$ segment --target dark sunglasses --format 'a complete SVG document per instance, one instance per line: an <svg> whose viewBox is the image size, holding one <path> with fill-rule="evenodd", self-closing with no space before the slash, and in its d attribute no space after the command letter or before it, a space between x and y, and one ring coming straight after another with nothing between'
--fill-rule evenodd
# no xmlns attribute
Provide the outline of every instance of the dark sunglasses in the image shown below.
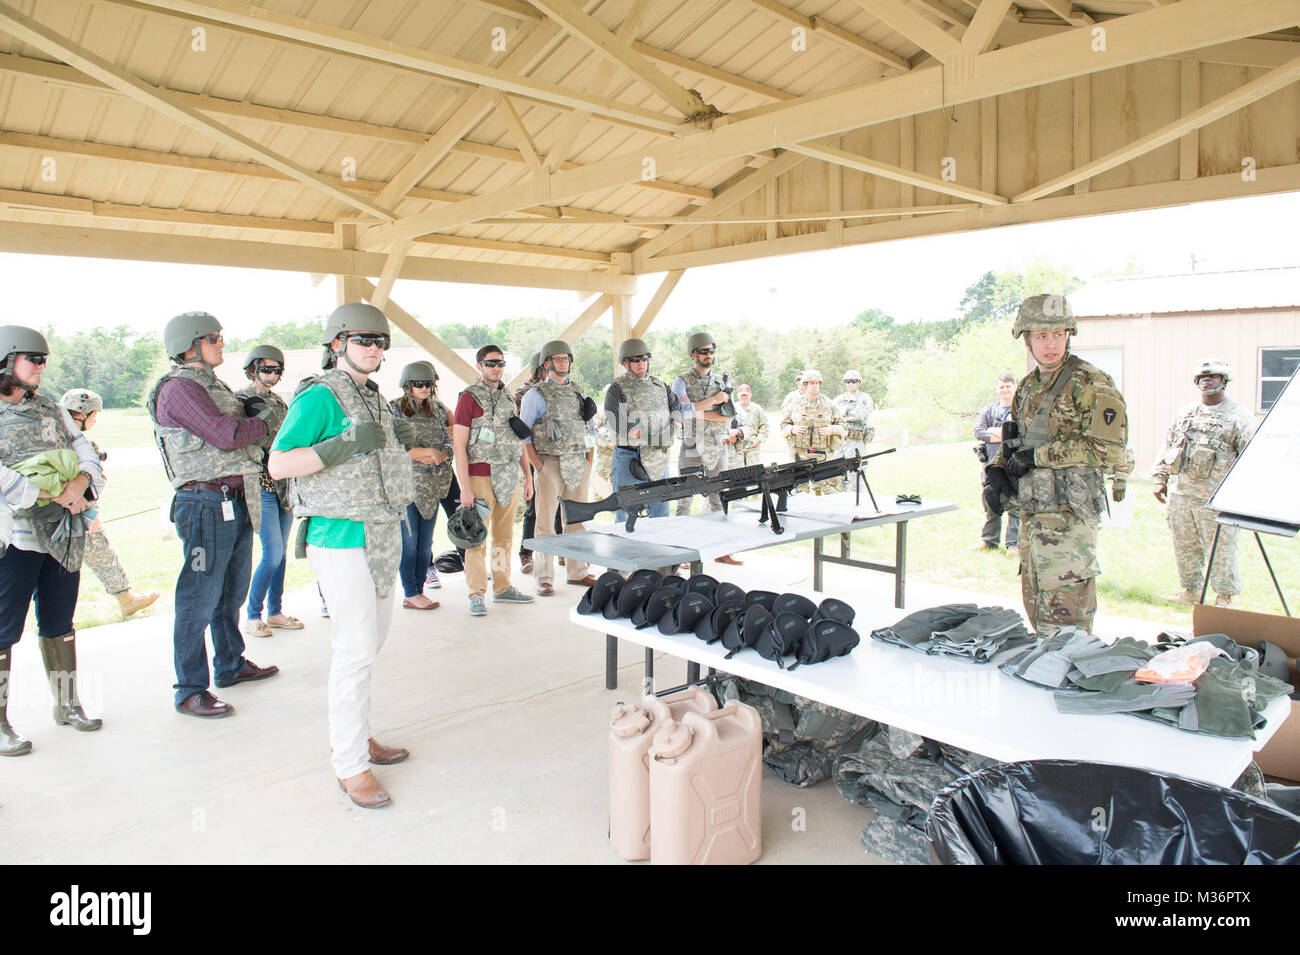
<svg viewBox="0 0 1300 955"><path fill-rule="evenodd" d="M504 368L507 362L503 359L485 359L478 363L481 365L490 368Z"/></svg>
<svg viewBox="0 0 1300 955"><path fill-rule="evenodd" d="M848 383L860 383L860 379L851 378L843 379L843 383L847 384Z"/></svg>
<svg viewBox="0 0 1300 955"><path fill-rule="evenodd" d="M411 388L431 388L433 384L433 381L427 380L421 381L409 381L408 384Z"/></svg>
<svg viewBox="0 0 1300 955"><path fill-rule="evenodd" d="M283 373L283 366L277 365L260 365L256 368L259 373L272 374L278 375Z"/></svg>
<svg viewBox="0 0 1300 955"><path fill-rule="evenodd" d="M652 355L648 353L646 354L636 355L627 357L629 362L647 362L651 359Z"/></svg>
<svg viewBox="0 0 1300 955"><path fill-rule="evenodd" d="M697 355L713 355L716 351L716 347L709 347L707 348L699 348L695 350Z"/></svg>
<svg viewBox="0 0 1300 955"><path fill-rule="evenodd" d="M351 334L347 336L348 343L355 343L364 348L369 347L376 346L383 350L388 350L390 343L390 339L388 335L382 334Z"/></svg>
<svg viewBox="0 0 1300 955"><path fill-rule="evenodd" d="M199 337L196 341L202 341L213 345L224 342L223 334L218 332L219 333L211 333Z"/></svg>
<svg viewBox="0 0 1300 955"><path fill-rule="evenodd" d="M47 356L39 353L20 353L18 355L24 358L32 364L39 366L45 365L47 361Z"/></svg>

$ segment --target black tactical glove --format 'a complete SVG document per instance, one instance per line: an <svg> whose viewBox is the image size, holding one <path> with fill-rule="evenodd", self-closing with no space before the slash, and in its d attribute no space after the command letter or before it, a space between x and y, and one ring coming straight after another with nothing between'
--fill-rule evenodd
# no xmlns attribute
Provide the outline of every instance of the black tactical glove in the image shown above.
<svg viewBox="0 0 1300 955"><path fill-rule="evenodd" d="M1036 467L1033 449L1024 449L1014 453L1008 460L1005 469L1005 474L1011 481L1016 482Z"/></svg>
<svg viewBox="0 0 1300 955"><path fill-rule="evenodd" d="M415 425L410 421L404 418L394 418L393 425L394 434L398 442L408 449L414 446L417 440L417 434Z"/></svg>
<svg viewBox="0 0 1300 955"><path fill-rule="evenodd" d="M991 487L997 495L1015 496L1016 491L1015 486L1009 477L1005 468L1001 466L990 466L985 470L986 480L986 487Z"/></svg>
<svg viewBox="0 0 1300 955"><path fill-rule="evenodd" d="M515 435L522 440L528 438L531 432L525 422L517 416L512 416L509 420L509 426Z"/></svg>
<svg viewBox="0 0 1300 955"><path fill-rule="evenodd" d="M384 447L386 440L384 429L379 424L372 422L365 422L350 427L338 435L315 444L312 448L326 467L336 466L345 462L355 455L364 453Z"/></svg>
<svg viewBox="0 0 1300 955"><path fill-rule="evenodd" d="M597 407L594 401L590 396L583 397L581 415L584 422L589 422L594 418L597 412Z"/></svg>
<svg viewBox="0 0 1300 955"><path fill-rule="evenodd" d="M266 421L272 415L272 408L265 398L259 395L252 395L242 398L242 402L247 417L260 419Z"/></svg>
<svg viewBox="0 0 1300 955"><path fill-rule="evenodd" d="M982 497L984 505L989 513L1000 516L1004 513L1004 508L1002 504L1002 496L998 487L991 482L986 482L983 486L982 493Z"/></svg>

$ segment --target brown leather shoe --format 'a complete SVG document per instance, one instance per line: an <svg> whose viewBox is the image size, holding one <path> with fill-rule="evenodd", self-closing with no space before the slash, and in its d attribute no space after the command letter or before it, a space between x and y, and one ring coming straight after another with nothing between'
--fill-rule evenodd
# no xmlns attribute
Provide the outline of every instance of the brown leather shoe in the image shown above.
<svg viewBox="0 0 1300 955"><path fill-rule="evenodd" d="M554 588L552 584L548 583L538 583L536 592L540 596L550 596L554 595Z"/></svg>
<svg viewBox="0 0 1300 955"><path fill-rule="evenodd" d="M227 688L243 682L248 682L260 680L272 677L279 673L279 667L274 665L269 667L263 668L257 666L246 658L243 666L233 679L224 681L218 679L214 682L218 688Z"/></svg>
<svg viewBox="0 0 1300 955"><path fill-rule="evenodd" d="M574 586L589 587L593 586L596 582L597 578L593 575L589 574L579 579L568 580L567 583Z"/></svg>
<svg viewBox="0 0 1300 955"><path fill-rule="evenodd" d="M174 708L177 712L194 717L211 719L227 717L235 712L235 707L219 700L206 689L192 694Z"/></svg>
<svg viewBox="0 0 1300 955"><path fill-rule="evenodd" d="M369 750L369 761L374 764L381 765L389 765L401 762L409 757L409 751L404 748L386 746L380 743L375 738L370 738L368 742Z"/></svg>
<svg viewBox="0 0 1300 955"><path fill-rule="evenodd" d="M526 575L531 575L534 571L534 560L530 557L525 558L521 558L521 572Z"/></svg>
<svg viewBox="0 0 1300 955"><path fill-rule="evenodd" d="M371 771L365 770L358 774L339 781L340 788L346 793L354 804L362 808L372 809L387 806L391 801L389 796L375 779Z"/></svg>
<svg viewBox="0 0 1300 955"><path fill-rule="evenodd" d="M735 558L731 555L728 554L715 558L714 561L720 563L739 566L743 565L743 561Z"/></svg>

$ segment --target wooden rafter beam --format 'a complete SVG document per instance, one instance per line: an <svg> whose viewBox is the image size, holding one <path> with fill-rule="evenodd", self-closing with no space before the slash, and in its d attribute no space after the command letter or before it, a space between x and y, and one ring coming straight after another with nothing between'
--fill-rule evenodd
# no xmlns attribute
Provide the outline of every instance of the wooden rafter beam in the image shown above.
<svg viewBox="0 0 1300 955"><path fill-rule="evenodd" d="M656 317L684 274L686 270L675 270L667 273L649 302L637 320L628 337L635 338L643 338L650 328Z"/></svg>
<svg viewBox="0 0 1300 955"><path fill-rule="evenodd" d="M1096 21L1088 14L1080 10L1069 0L1038 0L1045 6L1065 22L1071 26L1094 23Z"/></svg>
<svg viewBox="0 0 1300 955"><path fill-rule="evenodd" d="M205 117L195 110L168 97L89 50L69 40L8 4L0 3L0 28L25 43L59 57L76 68L149 108L232 149L254 158L294 179L347 205L387 222L395 218L387 210L332 183L322 176L307 169L230 128Z"/></svg>
<svg viewBox="0 0 1300 955"><path fill-rule="evenodd" d="M689 118L708 111L699 94L686 90L634 50L626 38L608 30L598 21L569 0L529 0L533 5L561 24L578 40L613 64L644 84L685 117Z"/></svg>
<svg viewBox="0 0 1300 955"><path fill-rule="evenodd" d="M632 41L631 45L633 49L649 58L664 62L700 76L713 79L738 89L764 96L777 101L792 99L796 95L780 89L743 76L716 68L668 51L655 48L639 41Z"/></svg>
<svg viewBox="0 0 1300 955"><path fill-rule="evenodd" d="M608 265L612 262L611 254L594 251L499 240L491 240L472 237L437 234L419 237L416 241L423 244L453 248L467 248L532 255L547 256ZM517 225L529 225L533 223L515 221Z"/></svg>
<svg viewBox="0 0 1300 955"><path fill-rule="evenodd" d="M478 225L552 226L567 227L578 225L625 225L631 227L654 225L674 226L680 224L691 226L781 223L790 222L817 222L834 220L891 217L900 215L944 213L991 203L969 202L924 206L874 207L853 209L827 210L792 213L732 216L611 216L607 219L595 219L586 214L567 215L561 218L539 221L506 217L481 220Z"/></svg>
<svg viewBox="0 0 1300 955"><path fill-rule="evenodd" d="M1195 49L1201 46L1290 27L1297 17L1295 0L1236 0L1229 10L1215 0L1182 0L1176 6L1127 15L1108 22L1108 49L1094 52L1089 44L1081 44L1073 30L981 54L971 75L953 82L942 69L921 70L826 94L769 105L763 115L733 122L685 139L628 152L551 176L549 201L557 205L589 193L641 180L648 160L663 174L747 155L792 142L806 142L936 109L936 104L959 104ZM420 235L515 211L535 202L531 184L517 184L449 207L407 217L396 223L371 229L361 242L369 249L401 235Z"/></svg>
<svg viewBox="0 0 1300 955"><path fill-rule="evenodd" d="M584 92L502 71L470 61L433 53L408 45L231 0L135 0L141 4L184 15L189 14L281 39L320 46L355 56L429 75L449 78L540 100L569 109L584 109L596 114L652 126L670 132L690 131L672 116L590 95Z"/></svg>
<svg viewBox="0 0 1300 955"><path fill-rule="evenodd" d="M972 19L959 11L953 9L936 0L911 0L916 4L950 25L965 28L971 24Z"/></svg>
<svg viewBox="0 0 1300 955"><path fill-rule="evenodd" d="M612 294L604 294L595 299L574 321L557 336L572 345L587 331L604 312L612 308L616 296ZM531 375L531 369L524 368L507 386L507 392L511 393L525 382Z"/></svg>
<svg viewBox="0 0 1300 955"><path fill-rule="evenodd" d="M935 192L987 205L999 205L1008 202L1004 197L930 176L848 152L823 142L810 142L790 145L790 151L830 163Z"/></svg>
<svg viewBox="0 0 1300 955"><path fill-rule="evenodd" d="M542 162L532 138L505 94L498 93L496 99L496 110L509 131L519 150L523 154L526 164L535 172L541 169Z"/></svg>
<svg viewBox="0 0 1300 955"><path fill-rule="evenodd" d="M854 0L866 11L943 63L951 62L961 54L960 43L950 35L899 0Z"/></svg>
<svg viewBox="0 0 1300 955"><path fill-rule="evenodd" d="M1176 140L1190 132L1199 129L1300 80L1300 55L1290 63L1278 67L1164 126L1065 174L1015 196L1013 202L1027 202L1047 196L1061 189L1090 178Z"/></svg>
<svg viewBox="0 0 1300 955"><path fill-rule="evenodd" d="M983 0L975 16L970 22L961 42L964 50L968 53L977 55L983 53L993 41L1005 18L1006 13L1013 7L1011 0Z"/></svg>
<svg viewBox="0 0 1300 955"><path fill-rule="evenodd" d="M775 0L747 0L751 5L764 10L787 22L803 29L809 34L815 34L866 55L892 70L905 72L911 68L904 58L881 46L865 39L837 24L817 16L806 16Z"/></svg>
<svg viewBox="0 0 1300 955"><path fill-rule="evenodd" d="M389 301L394 284L412 244L412 240L402 240L395 243L385 262L378 282L368 296L370 303L379 309L383 310Z"/></svg>
<svg viewBox="0 0 1300 955"><path fill-rule="evenodd" d="M382 296L382 305L377 287L364 278L359 283L362 295L383 311L388 319L463 381L468 384L473 382L477 376L475 368L399 305L386 295Z"/></svg>

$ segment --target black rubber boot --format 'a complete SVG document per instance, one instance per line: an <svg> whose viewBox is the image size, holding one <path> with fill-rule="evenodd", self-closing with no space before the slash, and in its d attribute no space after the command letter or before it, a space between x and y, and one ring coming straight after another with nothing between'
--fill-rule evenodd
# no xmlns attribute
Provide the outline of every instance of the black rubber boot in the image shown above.
<svg viewBox="0 0 1300 955"><path fill-rule="evenodd" d="M102 720L89 718L82 709L76 694L76 670L75 631L61 636L39 640L43 660L55 700L53 718L58 725L70 725L78 731L87 732L101 730Z"/></svg>
<svg viewBox="0 0 1300 955"><path fill-rule="evenodd" d="M10 684L10 661L11 649L0 650L0 756L18 756L32 752L32 742L20 737L9 724L7 718L7 706Z"/></svg>

